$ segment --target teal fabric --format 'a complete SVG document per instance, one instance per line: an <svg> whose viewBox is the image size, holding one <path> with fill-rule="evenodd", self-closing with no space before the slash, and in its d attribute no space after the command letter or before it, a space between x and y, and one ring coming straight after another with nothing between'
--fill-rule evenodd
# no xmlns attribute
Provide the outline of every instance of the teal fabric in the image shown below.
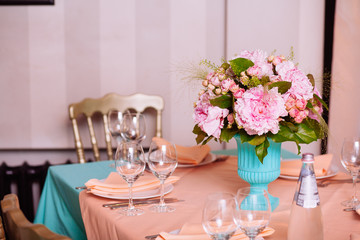
<svg viewBox="0 0 360 240"><path fill-rule="evenodd" d="M82 164L72 164L53 166L49 168L47 176L40 200L34 223L44 224L51 230L57 233L65 235L75 240L79 240L86 239L85 229L83 223L79 203L79 194L81 190L76 190L75 186L84 186L85 182L92 178L103 179L107 177L111 171L115 171L115 169L110 167L110 164L114 161L100 161L102 162L97 162Z"/></svg>

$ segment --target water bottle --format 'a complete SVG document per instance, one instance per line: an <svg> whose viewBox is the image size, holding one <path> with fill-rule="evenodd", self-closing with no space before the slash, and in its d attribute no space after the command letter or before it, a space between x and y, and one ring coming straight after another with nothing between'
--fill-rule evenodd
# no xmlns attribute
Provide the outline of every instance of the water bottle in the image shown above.
<svg viewBox="0 0 360 240"><path fill-rule="evenodd" d="M310 153L306 153L302 155L302 166L292 204L288 232L287 240L323 240L323 226L320 202L314 170L314 155Z"/></svg>

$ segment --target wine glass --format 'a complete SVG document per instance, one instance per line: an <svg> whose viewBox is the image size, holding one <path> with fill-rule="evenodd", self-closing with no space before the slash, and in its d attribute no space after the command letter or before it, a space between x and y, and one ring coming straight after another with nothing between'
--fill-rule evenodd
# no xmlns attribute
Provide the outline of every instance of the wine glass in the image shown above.
<svg viewBox="0 0 360 240"><path fill-rule="evenodd" d="M217 240L225 240L229 239L234 234L238 227L236 221L236 205L237 207L235 196L229 193L212 193L207 197L203 211L202 220L202 224L205 231L212 239Z"/></svg>
<svg viewBox="0 0 360 240"><path fill-rule="evenodd" d="M353 181L353 189L354 193L351 199L349 200L343 201L342 204L343 205L347 207L355 207L360 204L360 202L356 195L356 184L357 178L359 174L360 168L360 138L358 137L356 138L345 138L343 144L341 154L341 162L345 169L349 172L352 177Z"/></svg>
<svg viewBox="0 0 360 240"><path fill-rule="evenodd" d="M176 149L174 145L170 143L165 141L161 142L157 141L158 142L152 141L149 148L148 157L148 165L153 174L160 180L161 186L161 192L160 203L151 207L150 210L154 212L172 212L176 209L174 207L166 205L164 199L164 183L167 178L173 173L177 166L177 156Z"/></svg>
<svg viewBox="0 0 360 240"><path fill-rule="evenodd" d="M131 112L123 114L123 118L120 127L121 136L127 141L129 141L140 142L144 140L146 136L146 124L144 115L140 113L129 113Z"/></svg>
<svg viewBox="0 0 360 240"><path fill-rule="evenodd" d="M238 205L237 218L237 223L240 229L248 236L250 240L254 240L258 234L264 230L269 223L270 219L271 211L271 206L269 200L267 191L261 188L251 187L245 187L238 190L236 198Z"/></svg>
<svg viewBox="0 0 360 240"><path fill-rule="evenodd" d="M131 142L121 142L118 146L115 156L115 166L116 170L124 180L128 183L129 191L129 203L128 207L120 210L123 215L130 216L134 216L143 214L145 212L141 209L137 208L133 205L132 192L132 185L139 177L143 172L145 168L145 156L142 147L139 143Z"/></svg>
<svg viewBox="0 0 360 240"><path fill-rule="evenodd" d="M120 128L123 117L123 113L120 111L113 109L109 111L108 116L108 126L111 136L116 140L117 144L117 145L122 141L121 132L120 133L121 129ZM129 111L127 111L124 113L129 113Z"/></svg>

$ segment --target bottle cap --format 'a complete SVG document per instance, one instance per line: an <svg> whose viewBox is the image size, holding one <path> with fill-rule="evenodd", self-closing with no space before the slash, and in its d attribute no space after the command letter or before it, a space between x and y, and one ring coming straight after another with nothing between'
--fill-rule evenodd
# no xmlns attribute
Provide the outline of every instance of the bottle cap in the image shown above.
<svg viewBox="0 0 360 240"><path fill-rule="evenodd" d="M311 153L304 153L302 156L302 161L305 162L313 162L314 160L314 155Z"/></svg>

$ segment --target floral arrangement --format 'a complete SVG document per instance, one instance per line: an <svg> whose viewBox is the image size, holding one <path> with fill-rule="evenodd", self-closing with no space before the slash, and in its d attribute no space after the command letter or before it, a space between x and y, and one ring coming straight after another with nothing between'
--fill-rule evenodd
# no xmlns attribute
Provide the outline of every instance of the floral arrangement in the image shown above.
<svg viewBox="0 0 360 240"><path fill-rule="evenodd" d="M239 134L242 142L247 142L255 146L256 153L261 163L267 154L267 149L270 145L269 139L275 142L293 141L297 144L299 155L301 148L299 144L307 144L324 137L327 129L326 124L322 118L323 107L327 107L316 88L314 79L311 74L305 75L294 63L283 56L269 56L261 50L243 51L235 58L229 61L224 61L219 67L207 61L204 62L213 70L201 79L204 89L200 91L198 100L195 104L193 116L195 123L193 133L197 135L196 140L198 144L205 144L212 139L227 142L237 134Z"/></svg>

